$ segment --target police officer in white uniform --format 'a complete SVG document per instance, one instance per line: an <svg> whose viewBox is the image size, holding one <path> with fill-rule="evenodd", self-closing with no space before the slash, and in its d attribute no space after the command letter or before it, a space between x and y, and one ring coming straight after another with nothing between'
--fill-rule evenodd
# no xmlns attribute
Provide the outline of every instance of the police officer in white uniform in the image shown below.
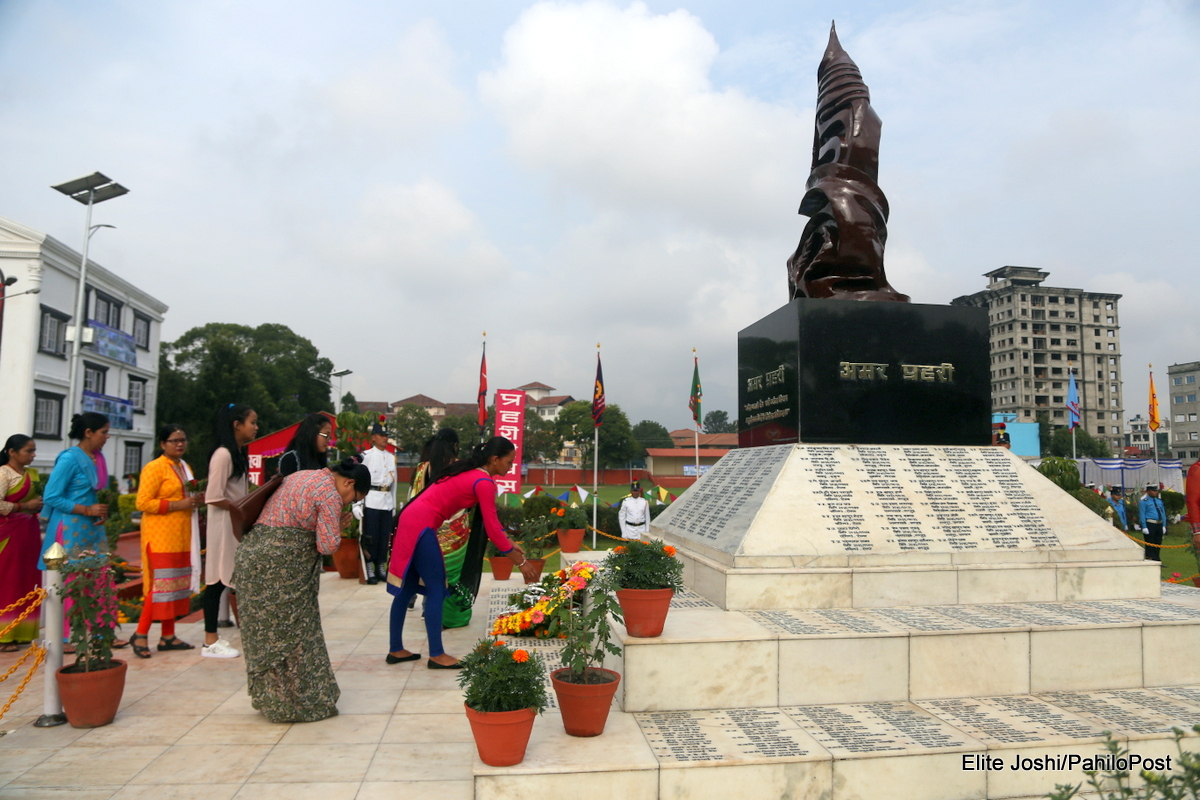
<svg viewBox="0 0 1200 800"><path fill-rule="evenodd" d="M386 450L388 438L380 422L373 424L371 439L372 447L362 454L363 463L371 472L371 488L364 501L360 544L366 564L366 583L374 585L387 575L387 552L392 533L391 526L395 504L393 490L397 476L394 456Z"/></svg>
<svg viewBox="0 0 1200 800"><path fill-rule="evenodd" d="M650 518L648 501L644 498L641 486L637 483L633 483L630 490L631 494L623 500L619 510L619 522L623 539L640 540L643 534L647 534Z"/></svg>

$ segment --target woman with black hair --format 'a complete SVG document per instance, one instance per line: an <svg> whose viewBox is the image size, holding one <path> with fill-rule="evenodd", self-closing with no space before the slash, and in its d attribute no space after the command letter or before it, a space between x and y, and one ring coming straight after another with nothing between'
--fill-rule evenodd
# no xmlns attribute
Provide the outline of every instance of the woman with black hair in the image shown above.
<svg viewBox="0 0 1200 800"><path fill-rule="evenodd" d="M200 557L198 508L205 503L204 495L197 490L192 470L183 458L188 442L187 434L179 424L166 424L159 432L157 440L162 454L142 468L135 507L142 512L141 547L144 603L136 634L129 640L135 655L144 659L152 656L148 643L148 635L153 621L161 622L161 639L157 646L158 651L191 650L194 646L177 638L174 631L177 618L188 615L191 609L191 595L199 590Z"/></svg>
<svg viewBox="0 0 1200 800"><path fill-rule="evenodd" d="M232 575L237 544L230 515L231 503L244 497L248 492L247 479L249 460L246 446L256 438L258 429L256 410L245 405L230 403L218 409L214 434L214 447L210 457L205 499L208 506L204 607L205 644L201 651L203 657L226 658L238 657L240 653L216 633L222 594L227 587L232 587Z"/></svg>
<svg viewBox="0 0 1200 800"><path fill-rule="evenodd" d="M444 601L449 593L445 564L436 533L443 523L460 511L478 505L486 535L504 555L512 553L521 558L517 565L528 580L536 578L534 567L528 564L521 547L509 540L498 519L495 504L497 492L493 478L508 472L515 456L515 446L504 437L494 437L486 443L476 446L469 458L449 465L435 482L429 485L402 510L393 543L388 579L388 592L394 595L390 617L391 650L385 660L391 664L420 659L420 654L408 652L403 645L402 634L409 601L417 592L425 595L425 622L430 653L427 665L429 669L458 669L461 665L458 660L444 652L441 634ZM463 565L464 582L474 583L477 591L478 572L482 559L483 547L474 547Z"/></svg>
<svg viewBox="0 0 1200 800"><path fill-rule="evenodd" d="M409 499L411 500L427 486L436 482L450 465L458 460L459 440L458 433L451 428L442 428L422 446L421 460L414 472L410 485ZM447 585L453 586L460 580L472 525L468 508L460 510L439 527L437 537L445 565ZM443 628L465 627L470 621L473 610L469 607L463 608L453 597L447 597L443 605Z"/></svg>
<svg viewBox="0 0 1200 800"><path fill-rule="evenodd" d="M110 426L107 416L96 411L73 415L68 436L79 443L63 451L57 457L43 496L43 516L49 508L46 534L38 564L39 570L45 570L44 552L56 542L61 544L70 556L85 550L103 553L109 550L104 522L108 515L108 505L97 502L97 492L108 484L108 472L102 449L108 438ZM114 643L113 647L125 647L129 643L123 640ZM64 637L66 632L66 622L64 618Z"/></svg>
<svg viewBox="0 0 1200 800"><path fill-rule="evenodd" d="M325 469L328 464L328 451L332 436L332 425L328 417L320 413L312 412L305 415L280 459L278 472L285 477L299 471Z"/></svg>
<svg viewBox="0 0 1200 800"><path fill-rule="evenodd" d="M310 722L336 715L340 692L331 666L321 626L318 592L323 556L333 553L340 545L343 507L362 499L371 488L370 471L355 459L346 459L326 469L302 471L288 476L268 502L254 527L246 534L235 552L233 580L238 589L242 645L247 667L248 689L253 705L271 722Z"/></svg>
<svg viewBox="0 0 1200 800"><path fill-rule="evenodd" d="M42 500L35 496L30 466L36 454L36 441L25 434L14 434L8 438L0 452L0 610L7 612L0 615L0 652L11 652L38 638L39 622L37 613L28 613L20 623L16 621L29 607L29 602L21 603L22 598L41 584L41 575L36 565L42 537L37 516L42 507Z"/></svg>

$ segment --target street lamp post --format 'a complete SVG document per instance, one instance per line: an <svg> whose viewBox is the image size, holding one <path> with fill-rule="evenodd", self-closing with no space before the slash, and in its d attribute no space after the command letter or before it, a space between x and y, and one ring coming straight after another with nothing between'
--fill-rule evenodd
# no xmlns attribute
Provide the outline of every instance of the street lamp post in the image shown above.
<svg viewBox="0 0 1200 800"><path fill-rule="evenodd" d="M113 226L93 226L91 222L93 205L128 193L129 190L97 171L90 175L51 187L87 207L79 281L76 294L71 357L69 363L69 376L68 419L81 408L82 396L78 386L80 356L83 337L88 259L88 247L91 236L96 228Z"/></svg>
<svg viewBox="0 0 1200 800"><path fill-rule="evenodd" d="M40 291L40 287L36 287L11 295L7 295L7 288L17 282L18 278L15 276L6 277L1 269L0 271L0 343L2 343L4 309L6 300L28 294L38 294Z"/></svg>
<svg viewBox="0 0 1200 800"><path fill-rule="evenodd" d="M342 388L342 379L347 375L352 374L352 370L344 369L337 372L332 373L332 377L336 377L339 379L338 390L338 397L336 407L339 414L344 410Z"/></svg>

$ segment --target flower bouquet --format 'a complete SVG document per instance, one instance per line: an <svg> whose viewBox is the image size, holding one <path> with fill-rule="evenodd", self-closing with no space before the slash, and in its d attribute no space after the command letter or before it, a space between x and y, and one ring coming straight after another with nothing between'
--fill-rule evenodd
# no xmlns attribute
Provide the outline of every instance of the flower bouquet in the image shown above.
<svg viewBox="0 0 1200 800"><path fill-rule="evenodd" d="M583 594L599 572L596 566L587 562L577 562L568 568L544 577L540 583L529 585L522 591L509 595L509 609L502 613L493 624L492 635L527 636L538 638L565 638L565 633L561 631L563 616L571 613L572 609L582 605Z"/></svg>

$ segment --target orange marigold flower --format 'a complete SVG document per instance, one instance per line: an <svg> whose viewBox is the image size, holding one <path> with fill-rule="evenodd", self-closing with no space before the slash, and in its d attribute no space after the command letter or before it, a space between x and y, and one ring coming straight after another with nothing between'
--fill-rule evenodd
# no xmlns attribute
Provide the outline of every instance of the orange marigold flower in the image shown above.
<svg viewBox="0 0 1200 800"><path fill-rule="evenodd" d="M505 641L498 640L492 645L495 647L501 647L505 645Z"/></svg>
<svg viewBox="0 0 1200 800"><path fill-rule="evenodd" d="M529 655L527 651L523 649L519 649L513 652L513 660L518 663L524 663L528 661Z"/></svg>
<svg viewBox="0 0 1200 800"><path fill-rule="evenodd" d="M613 547L613 552L618 553L625 553L627 548L623 545L619 546Z"/></svg>
<svg viewBox="0 0 1200 800"><path fill-rule="evenodd" d="M667 556L673 556L676 554L676 550L673 546L665 545L663 551Z"/></svg>

